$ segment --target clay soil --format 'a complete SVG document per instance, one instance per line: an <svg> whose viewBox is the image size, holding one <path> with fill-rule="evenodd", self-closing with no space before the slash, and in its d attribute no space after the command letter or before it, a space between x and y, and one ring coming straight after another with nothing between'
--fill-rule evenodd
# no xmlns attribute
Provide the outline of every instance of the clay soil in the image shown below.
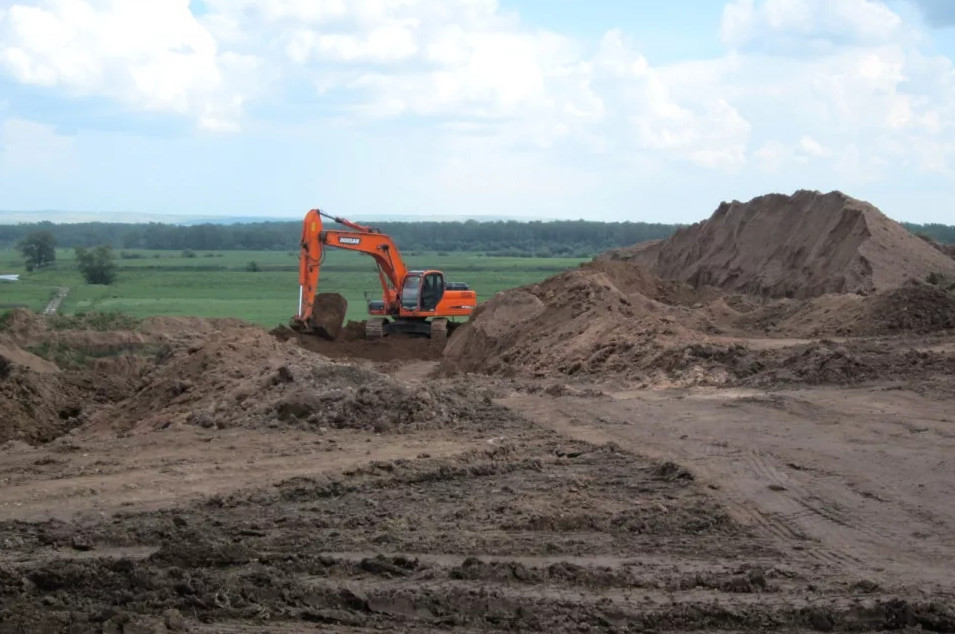
<svg viewBox="0 0 955 634"><path fill-rule="evenodd" d="M602 302L670 342L625 363L617 352L564 372L556 362L529 372L532 347L510 359L517 372L503 372L498 348L481 372L444 372L427 340L362 341L353 323L339 341L312 340L229 321L157 319L99 331L81 323L63 329L43 317L17 312L2 333L4 444L0 445L0 632L211 632L530 631L563 632L722 631L955 631L955 461L955 335L914 318L894 334L836 339L781 337L765 331L794 317L669 283L618 263L567 275L581 302ZM508 315L517 319L548 295L525 290ZM450 337L445 364L466 336L469 326ZM570 309L553 327L579 328ZM816 305L796 312L819 328ZM733 332L706 333L706 323L735 327Z"/></svg>

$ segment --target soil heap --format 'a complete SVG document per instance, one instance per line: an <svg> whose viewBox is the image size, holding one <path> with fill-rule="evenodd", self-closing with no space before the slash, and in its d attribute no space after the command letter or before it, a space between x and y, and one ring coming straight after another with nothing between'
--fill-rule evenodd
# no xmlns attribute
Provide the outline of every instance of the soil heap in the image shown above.
<svg viewBox="0 0 955 634"><path fill-rule="evenodd" d="M641 244L603 255L608 259L622 259L641 264L662 277L685 281L695 286L712 285L729 291L771 297L809 298L829 293L866 293L898 287L911 279L923 280L932 273L955 277L955 261L925 241L915 236L870 204L850 197L840 192L823 193L803 190L791 196L772 194L758 197L748 202L722 203L709 219L682 229L667 240Z"/></svg>
<svg viewBox="0 0 955 634"><path fill-rule="evenodd" d="M628 373L652 366L652 357L670 342L699 339L698 329L706 329L706 320L702 313L690 307L703 297L687 285L663 280L628 262L596 261L550 278L541 283L499 293L476 310L470 321L455 332L445 349L439 372L445 374L472 372L507 375L550 376L554 374Z"/></svg>
<svg viewBox="0 0 955 634"><path fill-rule="evenodd" d="M605 254L592 262L534 285L498 293L475 311L470 321L450 338L438 371L443 376L470 372L519 377L604 376L646 386L725 385L769 385L779 383L850 383L868 380L890 372L897 378L955 372L955 353L920 350L916 338L903 343L803 341L796 338L899 336L938 333L955 328L955 295L947 282L955 273L955 261L889 219L872 206L838 193L797 192L794 196L769 195L747 203L724 204L710 220L683 230L667 241Z"/></svg>
<svg viewBox="0 0 955 634"><path fill-rule="evenodd" d="M259 327L244 325L213 332L184 346L172 347L141 380L141 387L131 396L91 416L91 425L119 431L147 431L181 425L193 425L206 428L357 428L385 432L411 428L443 426L456 416L446 398L429 389L415 391L383 374L348 364L337 363L305 350L293 342L281 342Z"/></svg>
<svg viewBox="0 0 955 634"><path fill-rule="evenodd" d="M355 428L384 433L425 427L431 429L472 419L473 408L464 396L440 386L415 388L373 370L337 362L305 349L295 341L281 341L258 327L235 320L168 317L143 320L88 317L47 317L19 309L8 315L0 326L0 442L44 443L77 428L118 433L140 433L184 425L208 428L283 428L290 429Z"/></svg>

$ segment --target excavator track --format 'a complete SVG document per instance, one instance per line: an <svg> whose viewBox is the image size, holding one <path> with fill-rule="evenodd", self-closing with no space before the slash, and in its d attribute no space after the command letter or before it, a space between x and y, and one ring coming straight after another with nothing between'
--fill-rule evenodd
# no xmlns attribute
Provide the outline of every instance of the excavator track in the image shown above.
<svg viewBox="0 0 955 634"><path fill-rule="evenodd" d="M383 318L371 318L366 321L365 334L366 339L375 340L383 338L384 334L384 326L387 320Z"/></svg>
<svg viewBox="0 0 955 634"><path fill-rule="evenodd" d="M430 336L432 343L439 344L443 346L447 339L447 334L448 320L445 318L436 318L431 321L431 327Z"/></svg>

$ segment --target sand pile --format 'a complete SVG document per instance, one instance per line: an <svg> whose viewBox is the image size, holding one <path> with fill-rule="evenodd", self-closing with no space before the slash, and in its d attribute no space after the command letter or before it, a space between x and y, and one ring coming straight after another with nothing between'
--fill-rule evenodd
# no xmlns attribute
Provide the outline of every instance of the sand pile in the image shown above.
<svg viewBox="0 0 955 634"><path fill-rule="evenodd" d="M438 371L445 376L469 372L516 377L545 377L581 375L621 378L640 384L660 386L806 382L810 383L866 381L883 373L900 378L921 372L949 372L955 370L952 354L940 353L929 358L906 356L909 346L885 345L855 355L856 344L835 348L825 343L807 345L805 350L790 350L801 343L790 339L841 336L874 336L940 332L955 328L955 294L928 283L913 282L867 295L831 294L804 300L790 299L770 300L748 296L721 296L712 289L695 290L683 283L661 280L633 262L603 259L553 277L541 283L500 293L484 304L449 340ZM893 366L896 362L907 364L904 372ZM760 337L776 337L775 341L760 342Z"/></svg>
<svg viewBox="0 0 955 634"><path fill-rule="evenodd" d="M955 328L955 294L934 285L913 281L905 285L865 296L850 294L831 294L806 300L776 300L754 308L726 321L730 330L741 333L794 337L848 336L874 336L910 333L923 334L935 333Z"/></svg>
<svg viewBox="0 0 955 634"><path fill-rule="evenodd" d="M644 370L654 367L653 358L671 342L698 339L708 323L704 313L691 307L700 297L684 285L661 280L632 264L623 262L598 261L555 276L541 283L499 293L476 310L470 321L453 335L445 349L439 372L446 375L469 372L509 375L549 376L555 374L619 373L640 376Z"/></svg>
<svg viewBox="0 0 955 634"><path fill-rule="evenodd" d="M118 313L91 313L80 315L39 315L25 309L16 309L8 314L0 327L3 339L23 348L41 348L50 353L43 356L56 356L55 350L62 350L65 356L79 357L73 360L82 361L86 357L100 357L115 356L125 351L139 351L164 345L173 345L223 328L243 324L239 320L221 319L204 319L188 317L158 317L142 320Z"/></svg>
<svg viewBox="0 0 955 634"><path fill-rule="evenodd" d="M79 399L61 375L57 366L10 343L0 340L0 444L12 440L34 443L51 440L76 424L75 418L80 414Z"/></svg>
<svg viewBox="0 0 955 634"><path fill-rule="evenodd" d="M623 259L641 264L662 277L685 281L695 286L713 285L729 291L772 297L808 298L830 293L866 293L898 287L911 279L924 280L931 272L955 276L955 261L888 218L872 205L838 192L797 191L793 196L774 194L759 197L747 202L722 203L710 219L680 230L666 241L647 243L605 254L607 259Z"/></svg>
<svg viewBox="0 0 955 634"><path fill-rule="evenodd" d="M343 427L389 431L411 427L443 425L456 416L432 390L414 392L384 375L350 365L336 363L307 351L291 342L282 342L255 326L227 328L198 339L190 345L174 349L150 372L142 378L142 387L131 397L98 412L90 419L93 426L119 431L160 429L176 425L194 425L207 428L258 427L306 428Z"/></svg>
<svg viewBox="0 0 955 634"><path fill-rule="evenodd" d="M32 443L46 442L84 423L92 412L106 404L127 398L139 388L141 377L153 366L156 353L160 348L150 335L129 330L105 331L91 330L83 318L44 317L25 310L16 310L6 315L0 330L0 442L15 440ZM98 322L105 326L111 317Z"/></svg>
<svg viewBox="0 0 955 634"><path fill-rule="evenodd" d="M27 309L18 308L12 310L3 316L0 328L3 337L9 341L22 341L31 338L38 337L49 330L47 320L41 315L36 314Z"/></svg>
<svg viewBox="0 0 955 634"><path fill-rule="evenodd" d="M279 427L288 428L351 427L383 432L421 426L434 427L469 418L468 399L429 388L413 391L383 374L332 361L291 342L282 342L259 328L234 320L209 320L194 318L159 318L119 325L113 317L48 318L22 310L8 316L0 333L0 443L15 440L33 443L49 441L77 426L123 432L189 424L208 428L247 427ZM106 330L110 324L122 326L116 330Z"/></svg>

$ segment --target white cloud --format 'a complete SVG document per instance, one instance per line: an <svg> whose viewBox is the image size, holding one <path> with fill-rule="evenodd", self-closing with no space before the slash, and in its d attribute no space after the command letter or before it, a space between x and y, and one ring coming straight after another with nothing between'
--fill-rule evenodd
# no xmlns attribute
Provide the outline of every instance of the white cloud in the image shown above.
<svg viewBox="0 0 955 634"><path fill-rule="evenodd" d="M100 95L141 109L179 113L210 129L235 129L246 109L262 119L252 124L266 126L285 121L316 136L332 127L364 133L369 153L374 153L377 131L401 132L407 142L426 142L442 155L440 181L446 188L463 186L457 174L473 174L475 183L493 182L501 191L533 187L536 193L558 190L546 183L559 179L561 188L573 189L575 180L595 187L602 174L669 174L677 180L686 166L716 173L714 178L822 174L846 179L845 188L888 176L900 167L945 172L955 155L955 70L949 58L929 55L926 36L878 0L731 0L726 3L719 29L726 49L714 58L658 64L617 28L592 41L522 23L520 16L490 0L208 0L206 13L196 19L184 0L41 0L30 7L22 0L0 15L0 68L18 81L71 95ZM537 168L536 178L511 178Z"/></svg>
<svg viewBox="0 0 955 634"><path fill-rule="evenodd" d="M25 170L54 173L71 164L73 159L73 141L71 137L58 135L53 127L26 120L13 118L0 121L0 165L7 174Z"/></svg>
<svg viewBox="0 0 955 634"><path fill-rule="evenodd" d="M949 58L927 56L920 47L926 40L883 3L869 0L733 0L724 11L722 33L727 43L735 46L738 63L731 80L721 86L754 126L755 157L761 169L772 171L821 164L850 181L865 182L886 176L901 166L917 165L919 170L944 170L953 156L951 149L955 130L955 68ZM825 153L813 153L803 139L824 140Z"/></svg>
<svg viewBox="0 0 955 634"><path fill-rule="evenodd" d="M859 44L878 44L897 40L903 30L903 20L882 2L869 0L731 0L724 9L721 30L722 41L730 48L802 55L812 52L826 52L837 48Z"/></svg>
<svg viewBox="0 0 955 634"><path fill-rule="evenodd" d="M356 122L414 117L471 124L481 122L486 138L509 138L511 148L533 147L549 151L615 152L628 155L652 152L668 160L687 161L713 167L737 167L744 163L749 126L734 105L719 95L700 95L679 87L687 78L650 65L619 30L610 30L591 54L583 42L553 31L523 26L516 14L502 10L494 0L379 0L368 2L281 0L206 0L212 13L204 22L231 46L268 56L268 65L298 82L310 81L324 98L336 105L336 114ZM462 128L445 126L442 133L454 134ZM701 80L710 69L701 69L694 77ZM262 41L271 51L263 54Z"/></svg>
<svg viewBox="0 0 955 634"><path fill-rule="evenodd" d="M76 95L103 95L143 110L168 111L194 117L203 128L230 129L236 125L245 96L228 82L230 73L247 74L255 62L251 57L219 52L215 39L189 10L187 0L44 0L35 5L15 4L0 18L0 68L21 83L65 90Z"/></svg>

